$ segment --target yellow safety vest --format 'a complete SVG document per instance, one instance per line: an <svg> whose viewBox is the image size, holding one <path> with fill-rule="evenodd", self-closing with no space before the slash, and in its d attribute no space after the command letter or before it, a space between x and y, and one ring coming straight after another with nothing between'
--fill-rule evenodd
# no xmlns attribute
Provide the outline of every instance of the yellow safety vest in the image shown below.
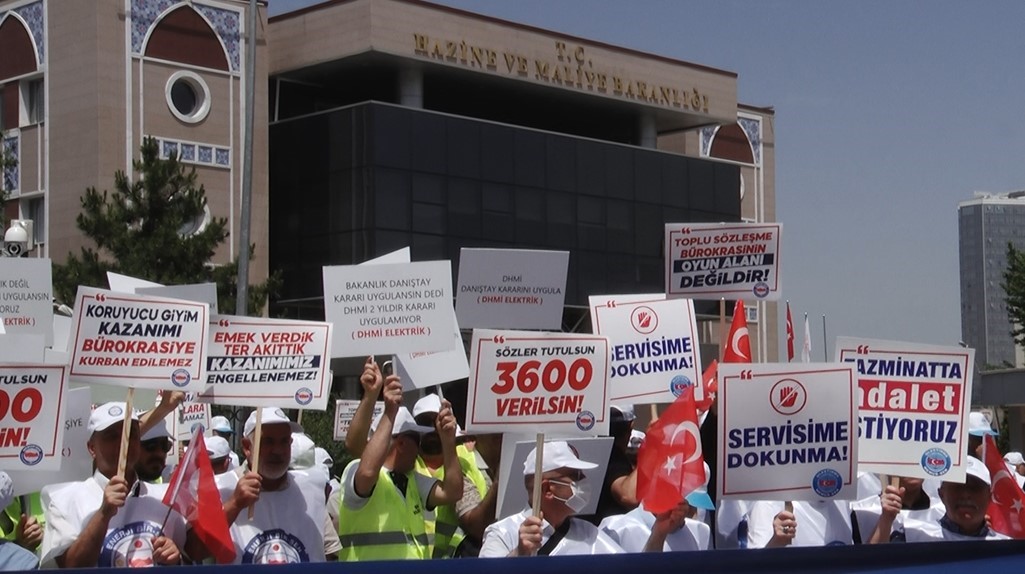
<svg viewBox="0 0 1025 574"><path fill-rule="evenodd" d="M16 526L20 519L21 514L27 514L30 516L34 516L41 526L45 528L45 514L42 505L39 491L26 495L29 500L29 507L28 511L22 509L20 502L19 497L15 497L11 504L3 511L11 522L11 526L9 529L0 527L0 534L2 534L2 539L11 541L15 540L15 534Z"/></svg>
<svg viewBox="0 0 1025 574"><path fill-rule="evenodd" d="M434 544L432 558L449 558L453 557L466 535L459 525L459 519L455 509L455 505L443 505L436 508L436 517ZM458 445L456 451L461 470L463 476L470 479L482 497L486 494L486 482L477 465L474 455L462 445ZM433 476L439 480L444 480L444 467L440 467Z"/></svg>
<svg viewBox="0 0 1025 574"><path fill-rule="evenodd" d="M404 498L400 495L387 470L381 469L377 483L366 505L358 511L349 510L342 501L339 508L339 539L343 547L339 554L339 561L422 559L430 557L423 515L424 508L414 477L410 476ZM359 464L358 459L349 464Z"/></svg>

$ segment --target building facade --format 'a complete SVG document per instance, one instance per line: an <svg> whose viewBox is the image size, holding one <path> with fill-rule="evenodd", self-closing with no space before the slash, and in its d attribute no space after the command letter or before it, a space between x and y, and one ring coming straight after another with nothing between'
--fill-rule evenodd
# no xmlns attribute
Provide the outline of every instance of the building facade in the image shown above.
<svg viewBox="0 0 1025 574"><path fill-rule="evenodd" d="M1025 366L1025 355L1021 346L1016 344L1011 333L1013 326L1008 315L1003 275L1007 268L1007 247L1010 242L1017 249L1025 249L1025 191L1001 194L977 194L974 199L960 203L958 207L959 231L959 249L962 341L969 347L976 349L976 363L983 369L999 369Z"/></svg>
<svg viewBox="0 0 1025 574"><path fill-rule="evenodd" d="M244 70L247 2L241 0L0 0L0 127L4 147L18 162L3 174L2 184L9 197L4 209L7 218L32 220L36 246L28 256L49 257L59 263L86 240L74 222L81 209L80 199L87 188L113 189L115 171L123 171L133 178L132 164L145 137L157 138L163 157L173 153L196 171L206 191L208 213L191 227L197 231L212 217L227 217L231 237L211 263L224 264L235 258L239 233L245 105ZM256 161L253 176L253 216L250 239L258 246L250 271L253 282L266 278L268 265L267 184L266 161ZM261 7L256 59L257 77L266 78L265 14ZM254 129L254 158L267 157L267 123L261 120ZM267 81L255 82L257 105L266 110Z"/></svg>

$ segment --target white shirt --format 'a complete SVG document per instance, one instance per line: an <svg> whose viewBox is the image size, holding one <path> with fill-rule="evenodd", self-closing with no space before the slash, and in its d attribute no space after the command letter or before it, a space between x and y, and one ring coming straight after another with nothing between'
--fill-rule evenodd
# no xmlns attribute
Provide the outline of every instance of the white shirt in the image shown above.
<svg viewBox="0 0 1025 574"><path fill-rule="evenodd" d="M639 507L625 514L610 516L602 520L599 528L627 552L643 552L651 533L655 520L654 515ZM707 524L693 519L686 519L683 526L678 530L667 535L663 545L663 551L693 551L710 549L710 529Z"/></svg>
<svg viewBox="0 0 1025 574"><path fill-rule="evenodd" d="M570 526L566 535L554 548L550 555L590 555L623 553L624 551L613 539L589 522L569 516ZM519 545L519 527L533 511L528 508L517 514L512 515L492 524L486 528L479 557L508 557ZM542 547L556 530L546 521L542 523Z"/></svg>
<svg viewBox="0 0 1025 574"><path fill-rule="evenodd" d="M153 565L152 542L160 533L174 541L180 550L184 547L186 530L185 519L173 510L164 525L164 519L168 509L162 502L167 486L137 481L132 487L125 504L110 520L101 548L97 567L124 567L132 565ZM42 499L46 517L44 536L40 549L42 567L56 567L56 557L63 555L78 538L81 532L101 506L104 489L110 480L97 471L89 478L83 481L59 485L54 489L43 488Z"/></svg>
<svg viewBox="0 0 1025 574"><path fill-rule="evenodd" d="M302 477L289 472L285 487L276 491L262 490L259 499L254 506L253 519L249 519L249 509L243 509L230 527L230 532L236 547L236 563L271 564L325 561L324 531L327 518L323 490ZM226 501L234 493L234 485L220 488L222 501Z"/></svg>
<svg viewBox="0 0 1025 574"><path fill-rule="evenodd" d="M797 524L795 536L790 546L818 546L849 545L853 544L850 514L850 506L848 501L793 501L794 513ZM758 501L751 504L748 517L748 548L764 548L773 536L773 520L778 513L784 511L784 503L780 501Z"/></svg>
<svg viewBox="0 0 1025 574"><path fill-rule="evenodd" d="M966 541L995 540L1005 540L1010 539L1008 536L998 533L988 528L985 536L973 536L961 534L943 527L939 520L920 520L908 518L899 522L895 520L893 528L893 533L902 533L906 542Z"/></svg>
<svg viewBox="0 0 1025 574"><path fill-rule="evenodd" d="M851 503L851 507L857 522L862 542L867 544L878 523L881 513L881 507L880 496L878 494ZM945 507L937 495L929 498L930 505L927 509L919 510L912 510L902 509L896 518L891 530L896 529L899 522L908 518L931 521L937 520L946 513Z"/></svg>
<svg viewBox="0 0 1025 574"><path fill-rule="evenodd" d="M739 548L738 528L741 522L746 519L753 501L733 499L722 499L717 502L716 517L716 548L723 549L730 549Z"/></svg>

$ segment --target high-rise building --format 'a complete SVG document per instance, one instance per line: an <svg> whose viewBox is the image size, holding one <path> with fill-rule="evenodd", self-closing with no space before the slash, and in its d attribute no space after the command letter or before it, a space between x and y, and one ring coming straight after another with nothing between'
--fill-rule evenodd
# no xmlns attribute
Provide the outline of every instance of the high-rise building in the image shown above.
<svg viewBox="0 0 1025 574"><path fill-rule="evenodd" d="M1025 190L1000 194L976 193L975 199L959 203L959 247L962 343L976 350L976 363L981 369L994 368L1022 367L1025 363L1022 347L1015 344L1002 285L1007 264L1007 247L1009 242L1019 249L1025 249Z"/></svg>

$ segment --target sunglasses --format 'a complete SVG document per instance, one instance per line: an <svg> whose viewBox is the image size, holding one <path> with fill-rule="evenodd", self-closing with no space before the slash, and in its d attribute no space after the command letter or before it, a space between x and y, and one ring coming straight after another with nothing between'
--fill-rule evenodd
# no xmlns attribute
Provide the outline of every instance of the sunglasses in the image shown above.
<svg viewBox="0 0 1025 574"><path fill-rule="evenodd" d="M166 439L157 439L153 440L147 441L141 443L142 448L148 452L159 451L166 453L170 451L172 447L172 445L170 441Z"/></svg>

